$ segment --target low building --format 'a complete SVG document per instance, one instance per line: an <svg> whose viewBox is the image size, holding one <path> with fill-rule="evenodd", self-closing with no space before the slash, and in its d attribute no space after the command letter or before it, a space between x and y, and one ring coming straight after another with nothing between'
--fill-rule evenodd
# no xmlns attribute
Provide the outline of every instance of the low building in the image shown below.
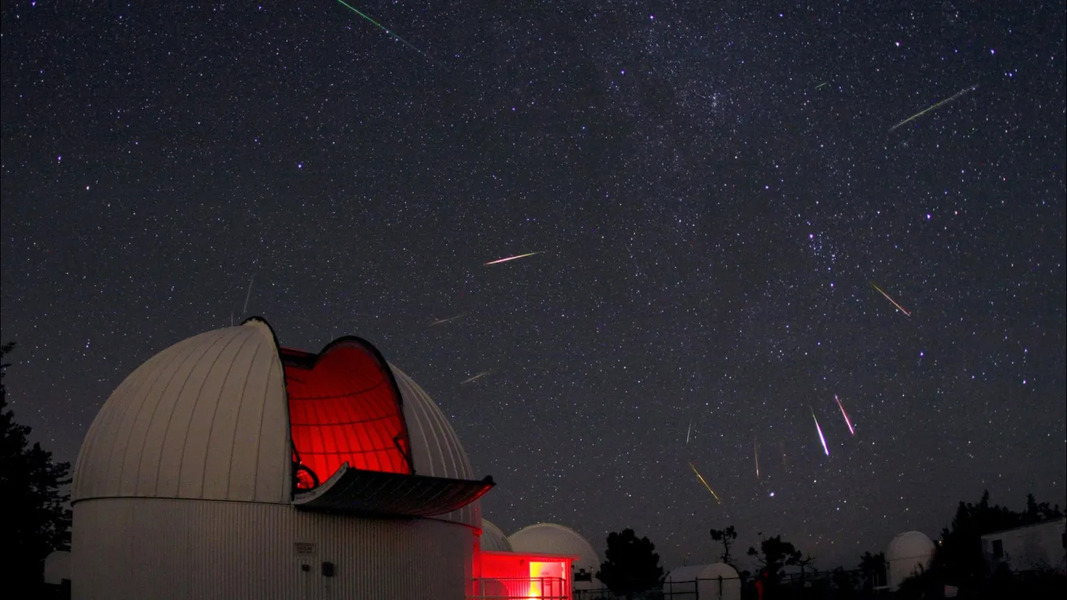
<svg viewBox="0 0 1067 600"><path fill-rule="evenodd" d="M583 597L585 592L603 587L594 577L600 566L600 557L589 541L576 531L568 527L553 523L539 523L521 529L507 537L514 552L573 557L572 572L573 589L576 597Z"/></svg>
<svg viewBox="0 0 1067 600"><path fill-rule="evenodd" d="M980 537L982 552L990 571L994 572L1003 565L1015 573L1035 571L1054 571L1064 575L1067 558L1067 517L1050 521L987 534Z"/></svg>

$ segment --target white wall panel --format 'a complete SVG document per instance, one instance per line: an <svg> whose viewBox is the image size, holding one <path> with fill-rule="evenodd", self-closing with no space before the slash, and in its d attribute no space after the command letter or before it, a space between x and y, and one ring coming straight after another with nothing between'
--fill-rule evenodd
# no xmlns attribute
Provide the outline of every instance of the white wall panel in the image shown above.
<svg viewBox="0 0 1067 600"><path fill-rule="evenodd" d="M72 597L79 600L112 599L268 599L463 600L472 568L475 533L471 527L445 521L421 519L365 519L348 516L301 512L287 505L176 499L118 498L76 502L72 549ZM322 562L335 564L335 577L322 576Z"/></svg>

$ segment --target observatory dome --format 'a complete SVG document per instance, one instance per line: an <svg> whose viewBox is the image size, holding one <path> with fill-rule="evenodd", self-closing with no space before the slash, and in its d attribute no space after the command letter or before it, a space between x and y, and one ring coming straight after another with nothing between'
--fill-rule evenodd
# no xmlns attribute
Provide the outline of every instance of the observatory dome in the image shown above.
<svg viewBox="0 0 1067 600"><path fill-rule="evenodd" d="M397 367L387 364L370 344L351 337L333 341L318 355L279 347L268 323L255 317L241 325L202 333L165 349L132 372L109 397L92 424L83 443L73 476L72 501L114 497L174 498L290 504L293 500L293 467L298 463L308 465L322 484L342 471L342 465L367 471L472 481L470 462L453 429L427 393ZM481 525L476 502L442 517L474 526ZM344 429L338 423L360 421L373 424Z"/></svg>
<svg viewBox="0 0 1067 600"><path fill-rule="evenodd" d="M575 571L584 570L589 574L594 574L600 569L600 557L591 544L582 536L574 530L562 525L551 523L541 523L526 527L510 535L508 539L515 552L524 552L576 556L573 566Z"/></svg>
<svg viewBox="0 0 1067 600"><path fill-rule="evenodd" d="M741 583L737 570L728 564L719 562L710 564L685 566L674 569L667 576L664 582L664 592L675 598L682 600L711 599L716 600L738 600L741 596Z"/></svg>
<svg viewBox="0 0 1067 600"><path fill-rule="evenodd" d="M890 541L886 553L886 558L889 565L888 582L891 589L896 589L905 579L923 571L928 568L934 554L935 546L931 539L923 533L918 531L909 531L897 535Z"/></svg>
<svg viewBox="0 0 1067 600"><path fill-rule="evenodd" d="M314 353L279 346L269 324L255 317L238 326L207 332L174 344L135 369L108 398L87 432L72 478L71 596L77 600L224 598L366 598L463 600L473 575L481 520L478 499L494 485L491 479L474 480L468 459L451 425L423 389L384 358L372 344L356 337L341 337Z"/></svg>
<svg viewBox="0 0 1067 600"><path fill-rule="evenodd" d="M491 522L483 518L482 521L482 533L480 542L481 550L492 552L512 552L513 549L507 537L500 528Z"/></svg>

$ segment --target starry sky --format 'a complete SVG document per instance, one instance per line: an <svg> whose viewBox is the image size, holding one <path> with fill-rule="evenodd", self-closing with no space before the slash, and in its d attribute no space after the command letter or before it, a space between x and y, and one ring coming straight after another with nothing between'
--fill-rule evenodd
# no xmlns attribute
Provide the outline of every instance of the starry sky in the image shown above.
<svg viewBox="0 0 1067 600"><path fill-rule="evenodd" d="M935 537L961 501L976 502L986 488L994 501L1020 511L1029 491L1042 501L1066 505L1067 435L1065 368L1065 11L1059 2L452 2L350 1L365 17L334 0L253 3L4 2L2 10L2 338L18 344L6 382L15 415L58 460L74 461L83 436L107 396L130 371L172 343L258 314L270 321L283 345L315 352L342 334L364 337L424 387L458 430L478 477L491 474L499 485L483 499L483 514L508 533L541 520L571 525L603 552L607 532L629 527L653 540L667 568L717 559L708 528L737 527L736 556L765 536L780 534L825 567L858 565L860 553L883 551L894 534L915 528Z"/></svg>

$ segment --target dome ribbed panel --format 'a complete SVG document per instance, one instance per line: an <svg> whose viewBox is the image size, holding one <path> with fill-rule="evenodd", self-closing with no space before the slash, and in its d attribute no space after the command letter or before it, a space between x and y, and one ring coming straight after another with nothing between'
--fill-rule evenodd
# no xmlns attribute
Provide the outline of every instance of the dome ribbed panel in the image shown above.
<svg viewBox="0 0 1067 600"><path fill-rule="evenodd" d="M289 502L289 458L288 425L283 376L272 332L264 322L252 321L244 325L209 332L184 340L157 354L128 376L107 401L90 428L76 464L72 492L73 501L97 497L159 497L276 502Z"/></svg>
<svg viewBox="0 0 1067 600"><path fill-rule="evenodd" d="M426 392L407 375L394 366L390 365L403 399L403 411L412 447L411 450L415 472L421 475L465 479L475 479L466 454L454 431L438 407Z"/></svg>
<svg viewBox="0 0 1067 600"><path fill-rule="evenodd" d="M469 460L456 434L439 408L425 391L400 369L390 363L390 367L403 399L403 412L411 445L412 462L416 474L422 475L469 480L475 479ZM464 523L477 528L481 527L480 502L476 501L461 509L445 514L438 518Z"/></svg>
<svg viewBox="0 0 1067 600"><path fill-rule="evenodd" d="M297 455L302 465L315 473L320 481L326 481L345 463L355 469L406 474L410 473L407 457L407 439L400 407L401 402L394 389L386 366L371 347L365 347L361 341L353 340L332 343L311 365L295 359L285 362L292 440Z"/></svg>
<svg viewBox="0 0 1067 600"><path fill-rule="evenodd" d="M512 552L513 549L507 537L499 527L486 519L482 519L482 533L480 542L481 551L504 552Z"/></svg>

